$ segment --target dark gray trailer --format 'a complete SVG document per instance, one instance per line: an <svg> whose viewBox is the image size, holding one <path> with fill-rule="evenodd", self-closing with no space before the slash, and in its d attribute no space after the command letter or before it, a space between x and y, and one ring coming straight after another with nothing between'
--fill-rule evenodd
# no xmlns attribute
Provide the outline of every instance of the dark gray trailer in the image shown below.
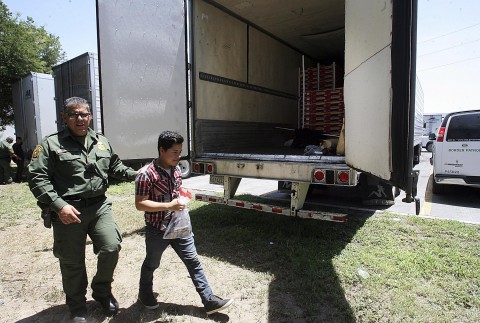
<svg viewBox="0 0 480 323"><path fill-rule="evenodd" d="M91 126L94 131L102 132L101 117L101 109L100 100L98 58L96 53L87 52L52 68L55 87L55 98L57 118L58 121L57 126L58 132L66 127L62 121L61 114L63 110L63 102L68 98L74 96L80 97L88 101L92 110L93 117Z"/></svg>

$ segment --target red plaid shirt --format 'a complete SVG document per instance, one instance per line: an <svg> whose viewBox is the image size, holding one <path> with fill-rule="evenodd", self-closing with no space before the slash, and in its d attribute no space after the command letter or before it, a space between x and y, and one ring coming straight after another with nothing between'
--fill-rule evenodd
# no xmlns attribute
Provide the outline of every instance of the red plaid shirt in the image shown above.
<svg viewBox="0 0 480 323"><path fill-rule="evenodd" d="M173 172L173 176L159 166L156 158L151 163L141 169L137 175L135 181L135 195L148 196L149 200L157 202L169 202L174 199L179 197L179 191L182 183L181 172L180 168L177 166ZM145 222L150 224L161 231L165 230L172 217L173 211L162 211L158 212L145 212Z"/></svg>

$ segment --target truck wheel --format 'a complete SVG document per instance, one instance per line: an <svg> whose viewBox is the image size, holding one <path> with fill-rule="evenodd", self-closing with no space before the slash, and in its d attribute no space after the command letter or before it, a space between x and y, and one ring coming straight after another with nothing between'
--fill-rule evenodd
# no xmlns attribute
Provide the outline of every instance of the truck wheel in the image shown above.
<svg viewBox="0 0 480 323"><path fill-rule="evenodd" d="M433 142L428 142L426 146L426 150L429 152L432 152L433 148Z"/></svg>
<svg viewBox="0 0 480 323"><path fill-rule="evenodd" d="M180 160L179 165L179 166L181 170L181 174L182 178L188 178L191 174L191 165L189 160Z"/></svg>

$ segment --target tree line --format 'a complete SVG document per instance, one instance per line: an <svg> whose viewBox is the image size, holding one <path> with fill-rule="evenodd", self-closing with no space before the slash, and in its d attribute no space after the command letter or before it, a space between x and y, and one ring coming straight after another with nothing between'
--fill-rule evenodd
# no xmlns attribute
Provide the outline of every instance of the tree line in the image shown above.
<svg viewBox="0 0 480 323"><path fill-rule="evenodd" d="M13 106L12 85L30 72L46 73L49 74L52 72L52 67L60 63L65 60L66 55L61 46L58 36L48 32L43 26L37 26L31 17L21 21L19 13L12 13L4 3L0 0L0 130L4 130L6 125L10 125L14 124Z"/></svg>

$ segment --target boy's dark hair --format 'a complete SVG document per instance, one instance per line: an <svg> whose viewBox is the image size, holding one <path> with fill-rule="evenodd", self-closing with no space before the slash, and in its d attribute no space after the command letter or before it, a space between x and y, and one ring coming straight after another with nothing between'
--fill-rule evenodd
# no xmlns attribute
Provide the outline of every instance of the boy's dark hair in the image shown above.
<svg viewBox="0 0 480 323"><path fill-rule="evenodd" d="M157 148L159 151L161 146L164 150L167 150L173 146L175 144L181 144L184 142L184 138L179 134L175 132L171 131L164 131L159 135L158 140L158 146Z"/></svg>

